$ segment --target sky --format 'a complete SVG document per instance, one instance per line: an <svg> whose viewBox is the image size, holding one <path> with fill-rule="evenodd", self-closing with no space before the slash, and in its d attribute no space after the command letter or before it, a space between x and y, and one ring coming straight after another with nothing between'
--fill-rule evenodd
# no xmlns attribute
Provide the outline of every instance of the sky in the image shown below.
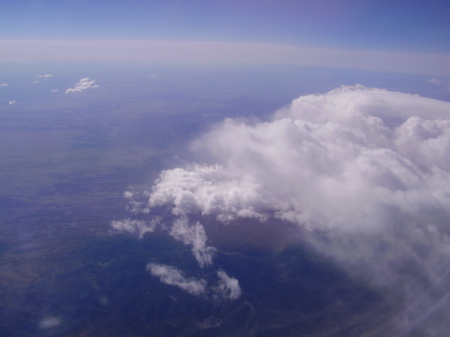
<svg viewBox="0 0 450 337"><path fill-rule="evenodd" d="M348 67L356 62L355 68L360 68L391 71L402 64L409 63L406 72L414 72L414 68L428 62L431 69L419 69L418 72L431 72L435 74L449 67L450 42L448 38L450 5L447 1L365 1L347 0L338 2L328 0L310 1L274 0L218 1L197 0L193 1L119 1L25 1L2 1L0 19L0 41L3 45L3 60L32 60L35 53L37 59L70 59L85 59L90 51L94 58L128 60L155 59L152 50L159 48L160 54L155 60L182 61L186 53L188 61L250 62L249 58L256 62ZM124 41L158 41L158 47L150 45L141 57L136 56L141 52L138 47L123 47ZM84 44L85 41L108 41L108 45ZM295 52L286 52L287 47L298 48ZM365 51L378 52L370 57ZM268 62L266 54L273 54ZM348 57L342 62L342 53ZM217 48L221 42L229 43ZM60 47L55 51L55 43ZM165 47L161 49L161 43L165 43Z"/></svg>
<svg viewBox="0 0 450 337"><path fill-rule="evenodd" d="M450 4L445 1L403 1L367 0L363 1L347 0L337 2L328 0L304 1L283 0L209 1L202 0L186 1L175 0L163 1L119 0L107 1L52 1L48 0L32 1L2 1L1 39L82 39L116 39L120 40L133 39L199 41L220 41L274 43L315 47L321 47L437 53L450 52L450 44L448 40Z"/></svg>

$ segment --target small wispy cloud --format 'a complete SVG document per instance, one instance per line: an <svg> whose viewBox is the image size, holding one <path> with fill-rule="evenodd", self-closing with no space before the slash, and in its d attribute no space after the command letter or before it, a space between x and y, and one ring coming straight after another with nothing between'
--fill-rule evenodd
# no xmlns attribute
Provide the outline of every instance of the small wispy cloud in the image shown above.
<svg viewBox="0 0 450 337"><path fill-rule="evenodd" d="M8 101L9 106L10 105L12 105L16 104L16 101L15 100L12 100Z"/></svg>
<svg viewBox="0 0 450 337"><path fill-rule="evenodd" d="M8 87L11 85L7 83L2 83L1 82L0 87Z"/></svg>
<svg viewBox="0 0 450 337"><path fill-rule="evenodd" d="M44 74L42 75L36 75L37 78L50 78L54 76L51 74Z"/></svg>
<svg viewBox="0 0 450 337"><path fill-rule="evenodd" d="M62 321L61 320L59 317L50 316L43 318L39 323L39 327L42 329L50 329L55 327L61 324Z"/></svg>
<svg viewBox="0 0 450 337"><path fill-rule="evenodd" d="M85 90L90 89L98 88L99 86L95 84L95 80L91 80L88 78L82 78L78 83L77 82L73 88L68 88L65 92L65 94L72 93L79 93Z"/></svg>
<svg viewBox="0 0 450 337"><path fill-rule="evenodd" d="M140 192L135 191L130 186L130 189L124 192L123 197L127 200L127 204L126 208L129 212L137 214L140 213L149 213L150 209L147 207L146 202L140 201L139 200L142 196Z"/></svg>
<svg viewBox="0 0 450 337"><path fill-rule="evenodd" d="M158 277L162 283L178 287L183 290L192 295L218 300L230 300L230 301L238 299L242 293L238 280L227 275L227 273L222 270L217 271L218 281L217 285L213 286L209 286L206 280L202 278L187 278L181 270L173 266L154 263L148 263L146 269L150 272L152 276Z"/></svg>
<svg viewBox="0 0 450 337"><path fill-rule="evenodd" d="M438 90L450 91L450 80L446 79L430 78L427 82L429 85L434 87Z"/></svg>
<svg viewBox="0 0 450 337"><path fill-rule="evenodd" d="M59 93L60 92L59 89L52 89L51 92L54 93Z"/></svg>
<svg viewBox="0 0 450 337"><path fill-rule="evenodd" d="M175 220L172 226L170 233L171 236L187 245L190 245L192 248L192 252L199 265L201 268L212 265L213 258L216 250L215 248L206 245L207 237L203 226L198 222L192 225L189 221L187 217L180 217Z"/></svg>
<svg viewBox="0 0 450 337"><path fill-rule="evenodd" d="M136 234L141 239L146 233L153 232L159 223L159 219L155 218L148 222L141 220L131 219L127 218L129 219L125 219L117 221L111 221L111 225L114 230L118 232Z"/></svg>
<svg viewBox="0 0 450 337"><path fill-rule="evenodd" d="M188 278L185 277L183 272L177 268L172 266L160 264L153 263L149 263L146 268L153 276L159 277L161 282L170 285L175 286L183 290L192 295L198 296L206 293L207 289L206 288L207 283L204 279Z"/></svg>
<svg viewBox="0 0 450 337"><path fill-rule="evenodd" d="M427 82L430 84L436 85L440 85L441 83L438 79L434 78L431 79Z"/></svg>
<svg viewBox="0 0 450 337"><path fill-rule="evenodd" d="M227 275L223 270L219 270L218 272L217 270L217 275L219 278L218 286L217 288L222 298L230 300L234 300L238 299L241 295L242 293L238 280Z"/></svg>

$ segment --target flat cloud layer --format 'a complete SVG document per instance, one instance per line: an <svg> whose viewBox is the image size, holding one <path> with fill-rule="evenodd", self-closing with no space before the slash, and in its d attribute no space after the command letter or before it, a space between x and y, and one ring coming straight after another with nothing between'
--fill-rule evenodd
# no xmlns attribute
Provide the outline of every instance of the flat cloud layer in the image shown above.
<svg viewBox="0 0 450 337"><path fill-rule="evenodd" d="M332 259L352 275L385 292L393 306L400 306L393 318L400 334L408 335L414 331L426 332L431 335L449 327L445 319L450 313L450 288L445 281L450 273L450 103L407 94L360 86L344 86L323 95L302 96L276 113L271 121L255 123L227 120L197 140L191 147L196 159L192 165L163 171L151 190L147 203L141 207L146 211L158 206L169 206L175 216L187 217L191 214L215 215L218 220L227 223L239 218L253 218L265 221L276 218L292 222L310 230L309 240L318 251ZM233 296L226 278L219 275L225 292Z"/></svg>

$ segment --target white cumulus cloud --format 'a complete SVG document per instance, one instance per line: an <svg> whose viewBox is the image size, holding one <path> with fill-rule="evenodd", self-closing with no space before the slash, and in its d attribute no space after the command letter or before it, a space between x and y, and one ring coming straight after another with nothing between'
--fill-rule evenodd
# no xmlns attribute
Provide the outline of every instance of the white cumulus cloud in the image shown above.
<svg viewBox="0 0 450 337"><path fill-rule="evenodd" d="M159 277L161 282L170 285L175 286L183 290L192 295L200 296L206 293L207 289L206 287L207 283L204 279L188 278L185 277L183 272L175 267L167 265L152 263L147 264L147 270L154 276Z"/></svg>
<svg viewBox="0 0 450 337"><path fill-rule="evenodd" d="M95 80L91 80L88 78L82 78L78 83L77 82L73 88L68 88L65 92L65 94L72 93L79 93L85 90L89 89L98 88L99 86L95 84Z"/></svg>
<svg viewBox="0 0 450 337"><path fill-rule="evenodd" d="M250 124L229 120L213 131L203 136L193 147L206 164L163 171L153 188L148 201L149 206L171 205L175 215L197 212L216 215L219 220L229 220L239 216L267 219L268 214L306 226L318 228L376 226L382 225L388 209L393 208L414 214L426 208L450 206L448 181L450 164L450 123L450 104L417 96L362 87L344 87L324 95L299 97L288 107L278 112L273 121L255 124Z"/></svg>

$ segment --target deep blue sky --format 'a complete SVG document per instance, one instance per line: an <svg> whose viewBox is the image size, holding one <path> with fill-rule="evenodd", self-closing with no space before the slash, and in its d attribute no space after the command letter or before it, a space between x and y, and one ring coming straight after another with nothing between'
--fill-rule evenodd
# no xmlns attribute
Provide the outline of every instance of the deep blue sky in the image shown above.
<svg viewBox="0 0 450 337"><path fill-rule="evenodd" d="M231 0L227 1L193 0L189 1L177 0L152 1L134 0L83 0L73 1L41 0L3 0L0 5L0 39L79 40L132 39L260 42L315 47L393 51L448 54L450 50L450 1L440 0L345 0L341 1L331 0Z"/></svg>

